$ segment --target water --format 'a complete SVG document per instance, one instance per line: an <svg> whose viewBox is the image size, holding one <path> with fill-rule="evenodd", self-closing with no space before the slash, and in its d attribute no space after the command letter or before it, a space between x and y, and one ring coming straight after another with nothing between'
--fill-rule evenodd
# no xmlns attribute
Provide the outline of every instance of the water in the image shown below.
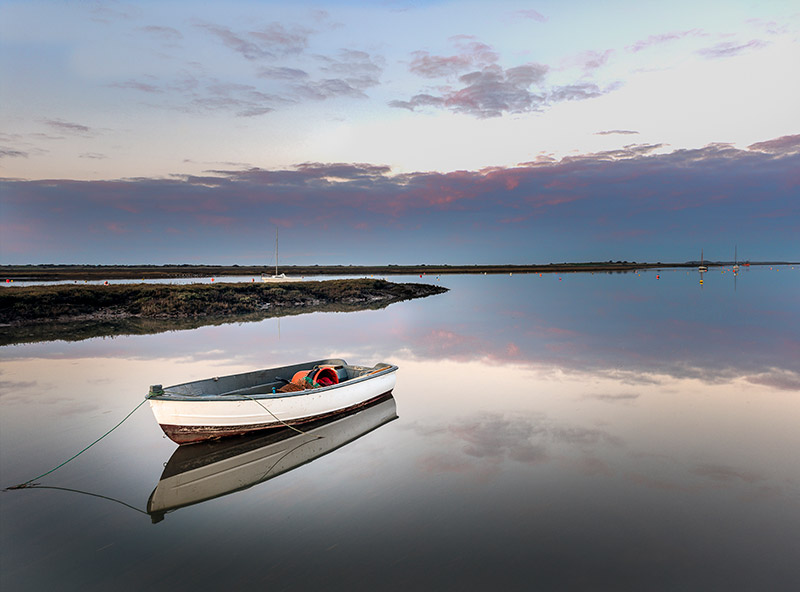
<svg viewBox="0 0 800 592"><path fill-rule="evenodd" d="M764 267L734 274L713 269L700 286L696 272L665 270L642 273L440 277L449 293L360 313L319 313L151 335L0 347L0 456L3 487L29 479L60 463L112 427L141 401L150 383L167 384L331 356L357 363L393 362L400 366L394 397L397 417L335 450L243 490L167 512L156 524L144 511L177 447L163 436L146 406L88 452L39 482L43 485L84 491L126 502L135 510L105 498L56 489L2 491L2 590L183 590L258 587L274 590L629 590L795 590L800 579L800 313L800 269ZM348 429L365 431L372 420L356 417Z"/></svg>

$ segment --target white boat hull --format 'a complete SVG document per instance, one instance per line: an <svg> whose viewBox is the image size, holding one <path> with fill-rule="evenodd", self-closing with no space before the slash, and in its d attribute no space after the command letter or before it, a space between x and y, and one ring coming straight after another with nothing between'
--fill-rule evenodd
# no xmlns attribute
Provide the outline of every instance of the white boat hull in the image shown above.
<svg viewBox="0 0 800 592"><path fill-rule="evenodd" d="M147 395L155 418L167 436L177 443L182 444L302 423L327 417L363 406L391 392L396 382L396 366L383 365L370 369L372 372L329 386L286 393L271 393L270 382L238 388L227 393L204 392L202 387L213 388L213 381L201 381L164 389L161 395ZM304 365L288 367L287 374ZM216 379L231 382L237 376Z"/></svg>
<svg viewBox="0 0 800 592"><path fill-rule="evenodd" d="M295 282L299 282L304 281L304 278L300 277L285 276L284 274L270 276L262 275L261 280L266 283L274 283Z"/></svg>

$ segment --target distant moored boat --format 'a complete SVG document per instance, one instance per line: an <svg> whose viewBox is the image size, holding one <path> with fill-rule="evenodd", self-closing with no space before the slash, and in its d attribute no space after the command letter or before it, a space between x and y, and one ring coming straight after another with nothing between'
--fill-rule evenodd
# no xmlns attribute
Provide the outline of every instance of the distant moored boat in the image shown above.
<svg viewBox="0 0 800 592"><path fill-rule="evenodd" d="M703 251L701 248L701 261L698 270L701 273L707 272L708 270L707 266L704 263Z"/></svg>
<svg viewBox="0 0 800 592"><path fill-rule="evenodd" d="M275 256L275 271L274 275L261 274L262 282L283 282L302 281L302 278L292 277L288 277L283 273L278 274L278 230L276 227Z"/></svg>

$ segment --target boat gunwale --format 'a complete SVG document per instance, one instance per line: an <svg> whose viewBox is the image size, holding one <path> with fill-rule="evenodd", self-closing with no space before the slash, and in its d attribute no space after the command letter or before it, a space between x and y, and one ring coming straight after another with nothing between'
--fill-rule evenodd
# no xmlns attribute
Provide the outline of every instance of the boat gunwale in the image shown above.
<svg viewBox="0 0 800 592"><path fill-rule="evenodd" d="M179 401L208 402L227 402L244 401L256 399L280 399L305 396L310 396L340 388L344 388L376 378L387 375L398 370L399 366L388 364L380 368L373 367L373 371L368 373L336 384L297 391L266 393L255 393L247 395L238 394L232 390L229 395L225 393L215 394L202 393L194 394L188 394L168 392L170 389L214 379L205 379L164 387L161 394L148 393L144 398L151 401L162 401L166 402ZM284 367L277 367L221 377L218 379L242 376L256 372L262 372L266 370L279 370ZM329 363L331 360L321 360L310 364ZM262 385L255 385L246 389L255 388ZM352 365L343 363L344 366Z"/></svg>

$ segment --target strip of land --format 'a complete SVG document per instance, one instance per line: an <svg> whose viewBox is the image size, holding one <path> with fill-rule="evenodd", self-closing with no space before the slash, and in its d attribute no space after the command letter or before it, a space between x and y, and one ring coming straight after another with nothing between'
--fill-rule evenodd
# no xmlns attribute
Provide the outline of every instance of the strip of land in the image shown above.
<svg viewBox="0 0 800 592"><path fill-rule="evenodd" d="M527 265L411 265L362 266L344 265L284 266L279 270L289 276L300 277L331 276L381 276L404 275L485 274L593 272L622 272L653 268L665 268L696 267L702 262L694 261L679 263L647 263L623 261L535 264ZM248 276L258 279L262 274L271 275L275 270L261 266L165 265L130 265L122 266L94 265L0 265L0 280L31 281L139 279L168 279L222 277L227 276ZM715 261L703 261L707 267L730 266L735 262ZM789 264L787 262L752 262L753 265ZM750 262L739 262L749 266Z"/></svg>
<svg viewBox="0 0 800 592"><path fill-rule="evenodd" d="M271 317L321 311L342 312L382 308L396 302L438 294L447 291L445 287L415 283L394 283L379 279L345 279L340 280L276 283L242 283L188 284L44 285L11 287L0 290L0 345L56 339L77 340L99 336L150 333L232 322L256 321Z"/></svg>

